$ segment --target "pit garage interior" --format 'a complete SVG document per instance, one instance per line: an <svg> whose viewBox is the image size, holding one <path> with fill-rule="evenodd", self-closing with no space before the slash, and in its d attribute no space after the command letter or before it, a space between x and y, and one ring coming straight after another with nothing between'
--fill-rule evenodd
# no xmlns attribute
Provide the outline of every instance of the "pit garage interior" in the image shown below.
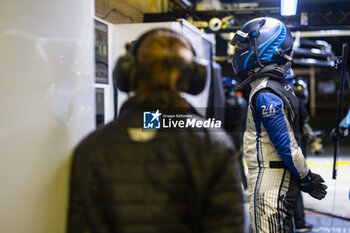
<svg viewBox="0 0 350 233"><path fill-rule="evenodd" d="M0 47L2 52L0 62L1 79L0 152L0 233L64 233L65 228L68 194L68 183L70 160L74 148L89 132L108 123L117 117L121 106L128 96L124 93L113 89L113 70L118 57L125 53L125 44L133 41L145 31L158 27L170 28L189 38L199 57L208 61L208 80L204 90L199 96L183 95L205 117L220 117L220 112L214 112L204 107L223 107L213 93L214 86L221 87L221 79L233 76L230 60L234 52L229 42L235 33L246 21L258 17L274 17L285 23L292 33L294 41L293 68L296 76L307 84L308 97L307 108L310 114L309 124L322 141L323 153L315 153L309 150L307 161L312 170L322 175L328 187L328 195L324 200L318 201L304 194L307 223L314 225L312 232L350 233L350 137L339 140L336 161L334 157L335 144L330 138L331 130L336 127L341 83L341 74L339 63L344 43L350 43L350 0L297 0L296 11L293 15L283 15L280 0L121 0L91 0L63 1L39 0L34 2L18 1L0 1ZM350 107L350 78L346 74L340 115L343 119ZM249 233L248 197L245 191L245 231ZM349 58L345 66L350 71Z"/></svg>

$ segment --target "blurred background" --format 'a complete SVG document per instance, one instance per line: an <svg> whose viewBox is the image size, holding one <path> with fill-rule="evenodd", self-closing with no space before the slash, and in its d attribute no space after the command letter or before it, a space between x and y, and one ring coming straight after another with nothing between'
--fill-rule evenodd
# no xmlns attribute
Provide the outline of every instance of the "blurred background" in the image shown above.
<svg viewBox="0 0 350 233"><path fill-rule="evenodd" d="M0 233L64 233L67 207L69 167L72 152L77 143L91 131L108 123L118 116L118 110L128 96L113 87L113 71L117 58L125 52L125 44L134 40L145 31L159 26L174 29L190 39L199 57L208 61L208 79L205 90L199 96L183 95L205 117L224 119L222 112L214 110L224 108L224 92L221 79L234 77L230 62L234 52L229 42L236 30L249 20L258 17L274 17L285 23L291 31L294 39L294 54L293 69L297 79L305 81L308 94L306 105L310 115L309 124L314 131L321 130L320 136L324 151L320 154L310 149L308 156L309 166L324 177L329 188L327 199L321 202L304 197L308 221L314 224L314 232L350 232L350 179L348 175L350 170L350 137L341 140L338 162L338 175L336 180L332 179L333 154L334 146L329 134L336 125L338 94L340 87L340 72L335 68L342 51L342 44L350 41L350 4L349 0L243 0L84 0L68 1L38 0L34 1L18 0L10 1L0 0L0 108ZM341 118L345 116L350 106L350 81L345 81ZM246 97L247 93L241 93L240 97ZM345 67L350 68L349 59Z"/></svg>

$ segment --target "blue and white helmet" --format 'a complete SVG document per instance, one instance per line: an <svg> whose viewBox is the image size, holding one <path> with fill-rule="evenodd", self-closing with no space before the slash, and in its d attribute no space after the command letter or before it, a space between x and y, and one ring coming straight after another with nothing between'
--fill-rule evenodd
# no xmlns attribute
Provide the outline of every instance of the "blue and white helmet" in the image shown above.
<svg viewBox="0 0 350 233"><path fill-rule="evenodd" d="M237 85L237 81L234 79L230 77L224 77L222 78L222 82L224 89L225 95L229 93L234 90L235 86Z"/></svg>
<svg viewBox="0 0 350 233"><path fill-rule="evenodd" d="M296 76L292 68L291 67L285 75L285 80L291 85L289 86L293 86L293 82Z"/></svg>
<svg viewBox="0 0 350 233"><path fill-rule="evenodd" d="M248 74L248 72L258 67L264 67L271 64L283 64L293 60L291 56L293 44L293 39L289 30L282 22L276 19L267 17L259 18L251 20L244 24L242 28L236 32L230 43L236 48L232 60L233 69L236 75L243 74Z"/></svg>

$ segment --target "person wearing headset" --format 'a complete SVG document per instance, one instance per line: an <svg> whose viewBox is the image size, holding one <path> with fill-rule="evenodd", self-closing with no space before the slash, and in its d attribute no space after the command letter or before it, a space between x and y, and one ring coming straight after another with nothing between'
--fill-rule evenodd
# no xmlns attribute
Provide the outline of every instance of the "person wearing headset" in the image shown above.
<svg viewBox="0 0 350 233"><path fill-rule="evenodd" d="M300 125L299 130L301 130L300 135L299 141L297 142L300 147L306 159L309 151L317 154L322 152L322 148L321 139L315 136L316 134L308 123L309 118L309 114L306 106L309 100L308 88L307 84L304 80L296 78L296 77L292 68L287 73L285 78L289 85L293 87L296 98L297 96L299 107L299 123ZM303 198L301 194L299 194L299 197L294 205L294 216L295 232L310 232L314 227L310 224L306 223L304 207ZM311 148L308 151L308 145Z"/></svg>
<svg viewBox="0 0 350 233"><path fill-rule="evenodd" d="M309 193L313 197L320 200L325 197L327 187L320 175L313 173L308 166L301 149L297 142L299 136L298 102L292 88L285 79L285 75L290 68L293 41L290 31L281 21L273 18L266 17L254 19L245 23L241 29L236 32L231 42L235 49L232 59L232 64L235 75L242 80L238 89L245 89L249 83L251 87L249 99L249 105L246 124L246 130L244 134L243 151L248 168L248 192L250 203L250 210L251 228L254 233L268 232L273 233L289 233L294 232L293 219L293 206L298 198L299 190Z"/></svg>
<svg viewBox="0 0 350 233"><path fill-rule="evenodd" d="M71 171L70 194L67 233L97 233L101 232L106 233L118 232L131 233L139 232L146 233L183 233L192 232L243 233L243 198L236 167L236 161L232 159L235 152L229 137L222 130L212 131L205 128L176 128L169 131L164 128L144 129L142 120L145 110L160 110L152 114L155 121L162 113L189 113L197 119L202 119L192 112L190 106L180 94L180 90L197 95L204 87L206 78L205 67L196 61L194 51L189 41L174 31L167 29L154 29L142 35L128 54L119 58L114 72L115 83L120 90L135 92L122 107L117 119L87 136L75 149Z"/></svg>

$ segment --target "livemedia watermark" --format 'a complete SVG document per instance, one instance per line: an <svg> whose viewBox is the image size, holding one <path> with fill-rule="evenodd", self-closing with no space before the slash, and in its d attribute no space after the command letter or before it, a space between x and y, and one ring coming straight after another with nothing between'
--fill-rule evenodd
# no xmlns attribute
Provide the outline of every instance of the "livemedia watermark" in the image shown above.
<svg viewBox="0 0 350 233"><path fill-rule="evenodd" d="M194 114L189 113L183 114L178 113L176 114L162 114L158 108L156 111L143 111L143 129L172 129L197 128L218 129L222 127L222 121L217 119L213 118L204 119L199 117Z"/></svg>

